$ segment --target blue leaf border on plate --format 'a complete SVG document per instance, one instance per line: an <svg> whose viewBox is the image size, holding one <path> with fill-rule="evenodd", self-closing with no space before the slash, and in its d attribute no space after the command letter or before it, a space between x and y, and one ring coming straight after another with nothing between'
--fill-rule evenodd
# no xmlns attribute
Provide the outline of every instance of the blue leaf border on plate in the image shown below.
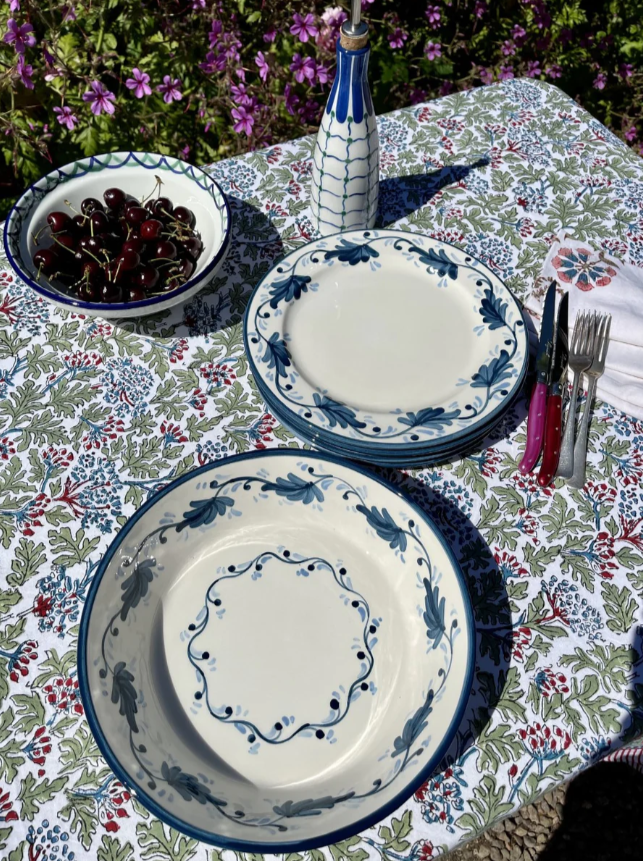
<svg viewBox="0 0 643 861"><path fill-rule="evenodd" d="M255 294L269 286L268 297L257 305L252 321L246 314L245 328L246 346L253 372L264 378L259 366L266 364L274 374L273 387L283 406L307 421L315 418L310 427L323 433L339 428L349 431L342 436L373 443L395 440L408 443L438 439L447 430L462 431L489 417L488 408L498 398L505 398L510 394L511 380L519 380L527 360L527 349L519 356L519 337L524 331L524 322L517 305L511 310L508 302L496 293L496 287L481 263L469 255L465 255L464 262L453 259L445 248L423 248L419 243L424 237L366 230L356 232L364 241L356 242L341 234L313 243L320 247L304 249L291 263L285 261L273 270L282 277L276 281L258 285ZM440 278L439 287L448 286L449 280L455 280L460 270L469 270L476 279L478 310L481 322L475 331L505 329L503 347L489 357L469 379L460 381L463 392L459 402L446 409L442 406L428 406L416 412L393 410L389 412L391 423L388 427L380 427L372 417L319 391L313 392L312 401L307 402L295 390L299 375L293 366L287 342L276 331L266 336L266 321L281 310L280 306L295 302L318 285L312 284L310 275L297 272L298 267L309 263L331 265L338 261L352 267L362 264L378 265L379 251L373 247L377 242L389 245ZM462 250L437 240L430 240L437 244L465 254ZM269 385L271 378L265 377L263 385ZM247 306L250 312L254 295ZM518 353L520 364L515 361Z"/></svg>

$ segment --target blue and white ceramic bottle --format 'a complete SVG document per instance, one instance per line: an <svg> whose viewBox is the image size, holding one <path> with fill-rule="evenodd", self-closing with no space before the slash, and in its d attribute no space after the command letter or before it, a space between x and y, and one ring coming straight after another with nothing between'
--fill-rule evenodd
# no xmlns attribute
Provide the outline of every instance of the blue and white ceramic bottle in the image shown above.
<svg viewBox="0 0 643 861"><path fill-rule="evenodd" d="M350 229L364 229L373 227L377 213L379 182L379 144L376 120L367 75L370 50L368 43L368 29L365 23L360 21L360 0L353 0L351 20L344 23L337 45L337 72L323 116L314 150L311 191L312 222L323 236Z"/></svg>

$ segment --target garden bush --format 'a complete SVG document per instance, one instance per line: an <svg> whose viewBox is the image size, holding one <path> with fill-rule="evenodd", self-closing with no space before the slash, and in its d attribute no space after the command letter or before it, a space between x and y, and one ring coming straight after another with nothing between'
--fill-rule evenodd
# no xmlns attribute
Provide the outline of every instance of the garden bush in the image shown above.
<svg viewBox="0 0 643 861"><path fill-rule="evenodd" d="M137 149L181 155L194 163L205 163L315 130L334 75L336 37L346 10L311 0L299 4L286 0L73 0L60 5L53 0L1 0L0 145L2 149L0 215L4 214L22 189L49 169L83 155L119 149ZM362 0L364 15L372 25L371 83L378 113L464 89L521 75L554 82L636 148L643 133L641 98L643 91L643 0L429 0L428 4L395 0Z"/></svg>

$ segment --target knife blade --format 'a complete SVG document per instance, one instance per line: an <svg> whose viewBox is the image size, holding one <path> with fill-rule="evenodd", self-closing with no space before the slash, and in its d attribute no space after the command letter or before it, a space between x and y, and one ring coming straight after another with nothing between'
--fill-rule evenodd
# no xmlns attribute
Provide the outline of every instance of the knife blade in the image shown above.
<svg viewBox="0 0 643 861"><path fill-rule="evenodd" d="M547 291L542 318L541 332L536 361L536 381L531 397L527 425L527 438L524 455L519 465L519 470L523 475L529 473L535 465L542 449L544 433L547 392L553 351L554 333L556 281L552 281Z"/></svg>
<svg viewBox="0 0 643 861"><path fill-rule="evenodd" d="M557 469L560 453L562 430L562 397L567 376L568 352L568 306L569 296L567 292L562 298L559 309L553 358L551 363L550 390L547 402L543 459L538 478L539 485L546 488L552 481Z"/></svg>

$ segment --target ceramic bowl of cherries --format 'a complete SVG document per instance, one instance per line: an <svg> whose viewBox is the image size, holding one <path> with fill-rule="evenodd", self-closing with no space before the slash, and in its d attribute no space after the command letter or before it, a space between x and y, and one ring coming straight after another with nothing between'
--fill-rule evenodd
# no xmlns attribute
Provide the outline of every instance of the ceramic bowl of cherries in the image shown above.
<svg viewBox="0 0 643 861"><path fill-rule="evenodd" d="M19 274L35 289L60 305L73 306L101 316L132 316L159 311L193 295L214 274L225 255L229 234L229 215L224 195L216 185L221 204L219 208L202 187L200 174L212 183L208 176L194 167L197 189L182 175L152 174L146 165L137 183L133 173L122 171L123 182L105 187L105 180L119 177L120 169L103 173L100 185L92 182L92 173L84 177L85 183L73 179L31 203L32 217L23 219L19 232L5 238L10 261ZM134 195L145 181L149 194ZM15 219L20 200L7 220ZM167 185L172 187L172 197L167 191Z"/></svg>

